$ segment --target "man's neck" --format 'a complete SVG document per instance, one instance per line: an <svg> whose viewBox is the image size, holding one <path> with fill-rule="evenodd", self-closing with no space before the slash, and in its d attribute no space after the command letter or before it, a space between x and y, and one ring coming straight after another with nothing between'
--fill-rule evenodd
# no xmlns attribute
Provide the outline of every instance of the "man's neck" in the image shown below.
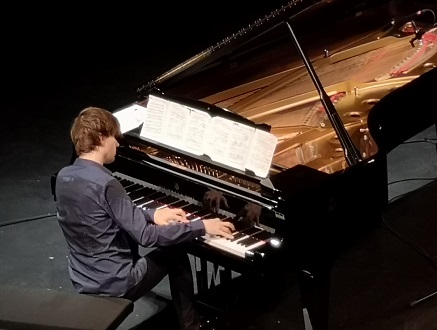
<svg viewBox="0 0 437 330"><path fill-rule="evenodd" d="M79 156L79 158L88 160L93 161L97 163L98 163L103 166L104 163L102 158L100 154L96 152L88 152L90 153L85 153Z"/></svg>

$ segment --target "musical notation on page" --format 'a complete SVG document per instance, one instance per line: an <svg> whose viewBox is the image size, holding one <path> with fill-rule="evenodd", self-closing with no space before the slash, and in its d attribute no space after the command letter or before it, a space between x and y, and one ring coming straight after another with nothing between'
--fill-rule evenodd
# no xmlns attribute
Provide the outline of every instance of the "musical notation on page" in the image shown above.
<svg viewBox="0 0 437 330"><path fill-rule="evenodd" d="M258 177L267 177L270 168L277 142L277 137L271 133L246 124L218 116L213 116L206 111L198 109L150 94L146 110L143 114L143 125L140 133L140 137L162 143L196 155L205 155L215 161L240 170L250 170Z"/></svg>

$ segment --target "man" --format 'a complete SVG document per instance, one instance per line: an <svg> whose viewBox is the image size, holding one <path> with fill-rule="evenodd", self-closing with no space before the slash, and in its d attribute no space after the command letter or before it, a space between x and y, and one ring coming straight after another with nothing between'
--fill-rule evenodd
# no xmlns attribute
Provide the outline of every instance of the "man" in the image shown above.
<svg viewBox="0 0 437 330"><path fill-rule="evenodd" d="M143 210L134 204L120 183L104 165L113 162L119 145L117 138L121 136L119 124L117 120L109 111L95 107L88 107L81 111L74 121L70 133L77 157L73 164L64 168L58 173L55 187L58 220L68 245L69 253L69 273L75 290L82 293L122 297L135 301L155 286L168 274L172 297L178 316L181 329L197 329L201 326L195 306L194 287L190 263L187 254L177 248L177 244L191 240L206 233L232 238L232 233L235 229L232 223L213 219L195 221L191 222L186 219L184 211L178 208L166 208L155 210ZM144 247L158 247L138 260L129 247L129 243L132 239Z"/></svg>

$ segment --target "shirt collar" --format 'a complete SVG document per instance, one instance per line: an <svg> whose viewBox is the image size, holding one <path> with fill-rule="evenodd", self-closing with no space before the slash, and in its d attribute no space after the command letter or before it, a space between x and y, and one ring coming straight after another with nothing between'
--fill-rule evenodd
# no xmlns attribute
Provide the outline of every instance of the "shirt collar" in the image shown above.
<svg viewBox="0 0 437 330"><path fill-rule="evenodd" d="M100 164L94 161L80 158L76 158L73 164L73 165L86 166L91 166L96 167L102 170L106 173L110 175L112 175L112 172L108 169Z"/></svg>

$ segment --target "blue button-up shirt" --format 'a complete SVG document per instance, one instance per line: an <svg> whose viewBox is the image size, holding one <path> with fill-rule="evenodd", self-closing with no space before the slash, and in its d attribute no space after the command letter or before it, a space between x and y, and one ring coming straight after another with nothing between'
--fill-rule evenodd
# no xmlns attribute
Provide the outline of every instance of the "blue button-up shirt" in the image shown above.
<svg viewBox="0 0 437 330"><path fill-rule="evenodd" d="M205 234L205 229L202 221L195 221L188 224L176 223L164 226L153 225L153 211L143 211L134 204L120 183L107 168L93 161L77 158L73 164L62 169L58 174L56 184L56 192L58 221L68 244L69 254L69 273L75 289L81 293L92 293L116 296L123 296L142 279L147 269L147 263L143 257L134 264L132 252L129 247L127 235L129 235L141 245L147 247L166 246L186 241Z"/></svg>

